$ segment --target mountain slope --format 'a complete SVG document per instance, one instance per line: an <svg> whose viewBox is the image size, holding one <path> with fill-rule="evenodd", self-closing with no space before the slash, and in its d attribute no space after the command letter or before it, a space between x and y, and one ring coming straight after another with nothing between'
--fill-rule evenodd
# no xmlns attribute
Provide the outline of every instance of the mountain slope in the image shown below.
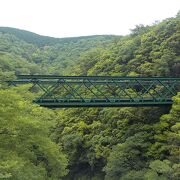
<svg viewBox="0 0 180 180"><path fill-rule="evenodd" d="M67 74L71 74L71 67L75 66L77 61L80 59L81 54L93 48L106 48L113 41L120 38L115 36L90 36L86 37L66 38L61 39L42 36L27 31L11 28L4 28L0 27L0 52L7 55L1 58L5 58L10 55L16 63L20 58L23 62L27 61L26 65L22 63L26 70L20 71L18 67L13 70L15 74L23 73L32 74L61 74L59 75ZM10 62L7 60L3 60L5 61L0 61L1 65L0 67L2 70L1 66L5 67L4 63ZM27 68L28 63L33 64L33 70L31 67ZM2 73L6 70L3 68Z"/></svg>
<svg viewBox="0 0 180 180"><path fill-rule="evenodd" d="M39 47L45 46L48 45L53 45L57 43L62 43L60 44L69 43L76 43L81 40L88 40L105 39L110 39L116 36L104 35L99 35L89 36L75 37L61 38L57 38L46 36L39 35L35 33L24 30L16 29L17 28L4 27L0 27L0 32L5 33L11 34L24 41L28 43L30 43L38 46Z"/></svg>

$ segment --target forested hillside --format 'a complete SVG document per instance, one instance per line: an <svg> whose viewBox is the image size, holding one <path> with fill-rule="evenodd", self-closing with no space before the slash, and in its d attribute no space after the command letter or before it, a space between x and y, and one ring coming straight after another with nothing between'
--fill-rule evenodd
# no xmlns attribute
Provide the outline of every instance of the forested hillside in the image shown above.
<svg viewBox="0 0 180 180"><path fill-rule="evenodd" d="M107 48L110 43L115 39L119 39L121 37L111 36L92 36L86 37L68 38L60 39L48 37L41 36L30 32L14 29L8 28L0 28L0 59L1 57L0 66L0 76L13 76L16 74L52 74L63 75L72 74L71 67L77 66L77 62L80 58L81 54L93 48Z"/></svg>
<svg viewBox="0 0 180 180"><path fill-rule="evenodd" d="M22 86L14 88L7 88L6 84L2 83L0 91L0 179L6 180L57 180L61 179L68 180L156 180L180 180L180 93L172 99L174 102L172 107L141 107L109 108L89 108L59 109L53 110L40 107L32 103L32 99L38 94L32 92L28 92L28 86ZM178 13L176 17L167 19L161 22L148 26L138 25L128 36L96 36L61 39L40 36L26 31L8 28L0 28L0 80L16 78L16 74L46 74L69 75L102 75L135 76L173 76L180 77L180 14Z"/></svg>

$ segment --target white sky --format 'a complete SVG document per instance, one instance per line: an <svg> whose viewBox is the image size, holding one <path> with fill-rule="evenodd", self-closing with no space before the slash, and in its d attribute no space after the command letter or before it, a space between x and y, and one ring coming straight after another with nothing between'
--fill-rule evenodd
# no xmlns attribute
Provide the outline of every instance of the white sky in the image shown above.
<svg viewBox="0 0 180 180"><path fill-rule="evenodd" d="M180 0L0 0L0 26L5 26L18 28L27 30L43 35L51 36L56 37L66 37L90 35L104 34L108 34L123 35L128 34L130 29L134 29L135 25L142 24L151 24L157 20L161 20L166 18L175 16L180 9Z"/></svg>

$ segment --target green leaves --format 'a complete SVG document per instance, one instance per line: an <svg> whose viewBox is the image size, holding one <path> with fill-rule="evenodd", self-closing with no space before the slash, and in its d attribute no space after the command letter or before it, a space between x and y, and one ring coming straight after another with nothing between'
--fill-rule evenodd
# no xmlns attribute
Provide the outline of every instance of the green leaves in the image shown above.
<svg viewBox="0 0 180 180"><path fill-rule="evenodd" d="M1 159L0 166L0 177L8 179L18 180L22 180L29 179L35 180L54 179L52 180L58 179L63 176L67 173L66 167L67 161L64 155L59 151L59 147L49 138L50 128L53 124L53 117L56 117L53 111L42 108L32 104L31 101L33 99L27 99L23 98L24 88L17 88L6 90L0 90L0 97L1 101L0 112L0 158ZM26 96L28 96L27 88L26 90ZM33 97L32 96L29 92L29 97Z"/></svg>

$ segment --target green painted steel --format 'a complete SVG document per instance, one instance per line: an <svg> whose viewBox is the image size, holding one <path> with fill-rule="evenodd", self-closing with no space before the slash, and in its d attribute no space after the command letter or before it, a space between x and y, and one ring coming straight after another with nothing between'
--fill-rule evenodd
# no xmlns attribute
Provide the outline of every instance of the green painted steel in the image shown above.
<svg viewBox="0 0 180 180"><path fill-rule="evenodd" d="M32 83L32 86L29 90L40 93L40 97L33 101L37 103L37 104L51 108L70 107L114 107L137 106L151 106L172 105L172 96L175 96L180 89L180 77L129 77L107 76L65 76L43 75L19 75L17 80L9 81L7 82L12 85Z"/></svg>

